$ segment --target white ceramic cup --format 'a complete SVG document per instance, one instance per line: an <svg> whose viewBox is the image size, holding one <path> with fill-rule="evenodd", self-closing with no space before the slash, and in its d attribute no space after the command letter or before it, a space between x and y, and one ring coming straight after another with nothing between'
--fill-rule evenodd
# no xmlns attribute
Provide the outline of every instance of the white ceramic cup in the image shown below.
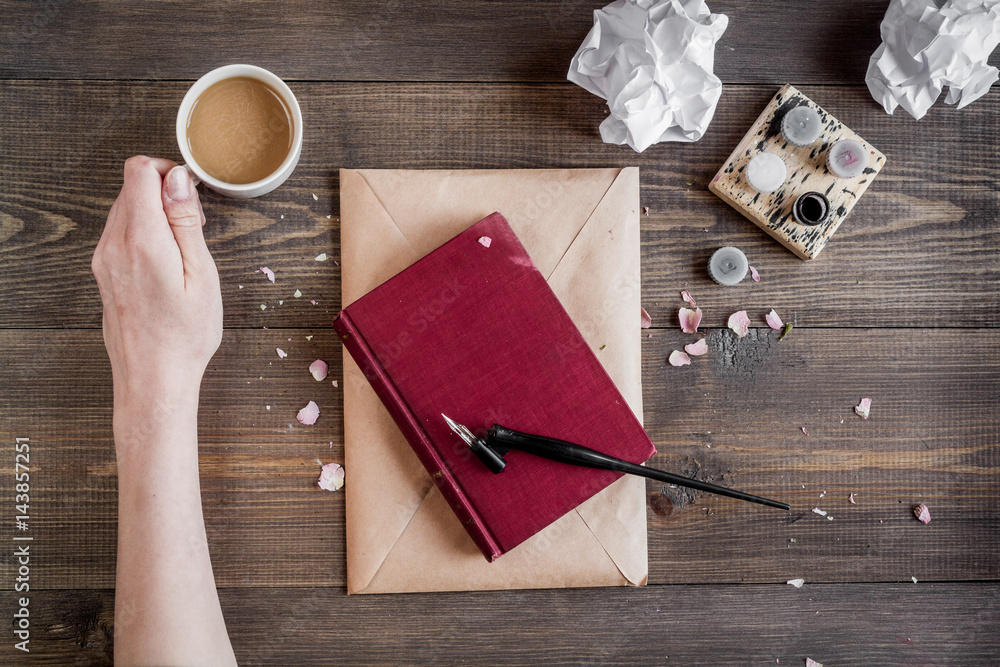
<svg viewBox="0 0 1000 667"><path fill-rule="evenodd" d="M272 72L256 66L244 64L232 64L215 69L204 75L193 84L184 97L179 108L176 123L176 134L181 154L186 162L185 166L193 176L220 194L236 198L251 198L269 193L280 185L290 176L297 164L301 153L303 131L301 111L296 98L287 85ZM191 154L187 139L187 125L192 106L206 89L220 81L235 77L248 77L264 82L280 95L286 104L292 116L293 134L291 150L278 169L263 179L247 184L231 184L212 177L196 161Z"/></svg>

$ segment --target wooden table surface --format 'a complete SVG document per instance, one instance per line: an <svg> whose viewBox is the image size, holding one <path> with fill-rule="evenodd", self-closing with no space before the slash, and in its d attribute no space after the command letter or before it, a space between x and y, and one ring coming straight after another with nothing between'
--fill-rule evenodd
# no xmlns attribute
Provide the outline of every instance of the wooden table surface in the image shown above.
<svg viewBox="0 0 1000 667"><path fill-rule="evenodd" d="M715 57L724 88L715 119L699 143L656 145L640 155L598 138L606 103L565 80L567 67L602 2L543 0L522 3L388 0L128 3L0 0L0 434L3 442L0 583L4 619L15 613L14 439L31 438L31 654L22 654L5 631L0 664L99 665L111 662L117 515L111 377L101 333L101 303L88 265L130 154L179 158L174 132L175 111L190 82L215 66L251 62L285 77L301 102L306 132L301 164L285 185L267 196L243 202L203 191L208 242L221 272L226 335L203 383L200 430L203 501L215 572L236 655L244 665L431 663L803 664L807 656L829 665L1000 665L1000 186L998 89L961 111L940 102L921 120L884 114L863 85L868 58L877 46L886 0L713 0L710 7L731 17ZM346 597L343 494L318 490L316 459L342 461L343 395L304 372L313 358L329 359L333 379L341 374L341 349L329 325L339 308L339 266L313 257L339 254L339 167L418 168L630 167L641 168L642 300L655 325L642 347L646 426L660 451L652 465L790 501L791 514L648 483L649 585L643 588L554 590ZM780 85L789 81L887 155L887 165L818 260L803 263L707 190L709 180ZM671 368L664 358L685 339L676 325L679 289L691 289L704 311L713 351L686 368ZM742 247L763 278L728 289L711 284L704 267L711 252L724 244ZM755 320L750 335L737 343L726 328L727 315L742 308ZM797 326L780 344L761 318L771 307ZM312 399L324 413L315 427L300 427L294 413ZM852 409L864 395L872 398L871 419L861 420ZM933 520L925 526L911 510L927 503ZM261 265L277 271L273 286L256 269Z"/></svg>

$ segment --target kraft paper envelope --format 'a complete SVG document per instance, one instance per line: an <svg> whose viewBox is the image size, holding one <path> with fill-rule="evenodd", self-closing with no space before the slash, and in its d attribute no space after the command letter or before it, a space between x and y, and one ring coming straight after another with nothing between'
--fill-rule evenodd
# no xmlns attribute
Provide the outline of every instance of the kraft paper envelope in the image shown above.
<svg viewBox="0 0 1000 667"><path fill-rule="evenodd" d="M342 302L344 307L495 210L503 214L641 422L639 182L637 168L620 169L462 171L345 170L340 171L341 212ZM345 447L348 593L374 593L645 584L648 575L644 479L627 475L493 563L487 561L463 528L349 354L344 352Z"/></svg>

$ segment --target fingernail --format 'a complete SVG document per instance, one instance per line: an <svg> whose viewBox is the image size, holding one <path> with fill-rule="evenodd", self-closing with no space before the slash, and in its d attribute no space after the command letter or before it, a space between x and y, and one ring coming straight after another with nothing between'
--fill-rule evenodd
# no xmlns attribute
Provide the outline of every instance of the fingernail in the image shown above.
<svg viewBox="0 0 1000 667"><path fill-rule="evenodd" d="M170 199L174 201L184 201L188 199L190 195L190 178L185 168L181 166L172 168L167 176L167 194Z"/></svg>

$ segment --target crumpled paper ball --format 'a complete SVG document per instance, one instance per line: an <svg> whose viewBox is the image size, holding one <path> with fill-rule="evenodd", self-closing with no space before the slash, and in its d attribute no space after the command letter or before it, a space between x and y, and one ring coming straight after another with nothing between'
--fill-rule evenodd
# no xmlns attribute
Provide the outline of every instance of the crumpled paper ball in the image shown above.
<svg viewBox="0 0 1000 667"><path fill-rule="evenodd" d="M721 80L713 74L715 45L728 26L728 16L710 13L704 0L618 0L594 12L594 26L573 58L568 75L569 80L608 101L610 115L600 126L601 137L606 143L627 144L639 153L655 143L667 141L694 142L702 137L713 117L721 92Z"/></svg>
<svg viewBox="0 0 1000 667"><path fill-rule="evenodd" d="M900 105L916 119L920 119L935 102L945 86L949 87L945 102L962 108L984 95L998 79L998 69L987 64L987 60L1000 41L1000 0L892 0L881 24L882 43L871 57L865 80L873 97L890 115Z"/></svg>

